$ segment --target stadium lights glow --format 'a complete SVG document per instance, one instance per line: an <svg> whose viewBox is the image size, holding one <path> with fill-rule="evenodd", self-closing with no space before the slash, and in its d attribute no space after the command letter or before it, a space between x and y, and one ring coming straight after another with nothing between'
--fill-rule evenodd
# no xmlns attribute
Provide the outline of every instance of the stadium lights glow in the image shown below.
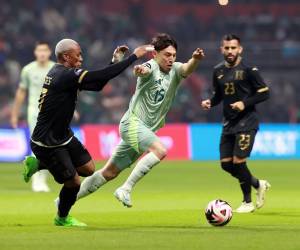
<svg viewBox="0 0 300 250"><path fill-rule="evenodd" d="M229 0L218 0L219 4L223 6L227 5L229 2Z"/></svg>

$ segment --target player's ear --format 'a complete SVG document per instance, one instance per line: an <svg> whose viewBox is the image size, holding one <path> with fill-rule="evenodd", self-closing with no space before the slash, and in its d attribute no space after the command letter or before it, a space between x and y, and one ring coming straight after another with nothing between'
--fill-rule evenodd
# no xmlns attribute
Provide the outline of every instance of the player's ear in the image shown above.
<svg viewBox="0 0 300 250"><path fill-rule="evenodd" d="M239 49L239 54L242 54L243 50L243 47L241 45Z"/></svg>
<svg viewBox="0 0 300 250"><path fill-rule="evenodd" d="M61 55L63 56L62 57L63 61L68 61L69 57L69 55L65 53Z"/></svg>

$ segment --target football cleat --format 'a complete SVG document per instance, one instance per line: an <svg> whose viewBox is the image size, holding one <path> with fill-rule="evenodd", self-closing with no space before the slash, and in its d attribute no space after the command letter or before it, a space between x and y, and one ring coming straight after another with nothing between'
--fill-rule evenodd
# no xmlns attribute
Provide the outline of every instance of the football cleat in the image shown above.
<svg viewBox="0 0 300 250"><path fill-rule="evenodd" d="M255 208L252 202L249 203L243 202L242 203L235 211L234 209L234 212L239 213L250 213L254 211L255 209Z"/></svg>
<svg viewBox="0 0 300 250"><path fill-rule="evenodd" d="M84 223L79 221L71 216L63 217L56 216L54 220L54 225L58 226L73 227L84 227L88 225Z"/></svg>
<svg viewBox="0 0 300 250"><path fill-rule="evenodd" d="M123 205L129 208L132 207L131 199L130 194L130 192L120 187L121 188L119 188L114 192L114 196L121 202L122 202Z"/></svg>
<svg viewBox="0 0 300 250"><path fill-rule="evenodd" d="M256 208L258 208L258 209L264 206L265 200L265 196L266 192L271 186L269 182L265 180L259 180L259 187L257 188L256 199Z"/></svg>
<svg viewBox="0 0 300 250"><path fill-rule="evenodd" d="M33 156L26 156L23 162L23 178L26 183L31 179L32 175L36 173L38 170L38 166L39 164L37 159Z"/></svg>

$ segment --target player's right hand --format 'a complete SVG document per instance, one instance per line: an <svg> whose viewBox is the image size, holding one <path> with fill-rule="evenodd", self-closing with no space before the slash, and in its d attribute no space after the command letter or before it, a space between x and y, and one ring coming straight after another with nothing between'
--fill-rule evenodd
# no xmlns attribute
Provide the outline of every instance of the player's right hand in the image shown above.
<svg viewBox="0 0 300 250"><path fill-rule="evenodd" d="M122 61L126 52L129 50L128 46L124 45L120 45L122 46L116 46L118 47L114 50L113 55L112 62L115 63Z"/></svg>
<svg viewBox="0 0 300 250"><path fill-rule="evenodd" d="M147 45L143 45L139 47L136 48L133 53L139 58L142 57L148 53L154 51L154 46L149 44Z"/></svg>
<svg viewBox="0 0 300 250"><path fill-rule="evenodd" d="M202 109L203 108L205 110L209 110L211 107L211 103L210 99L208 99L201 102Z"/></svg>

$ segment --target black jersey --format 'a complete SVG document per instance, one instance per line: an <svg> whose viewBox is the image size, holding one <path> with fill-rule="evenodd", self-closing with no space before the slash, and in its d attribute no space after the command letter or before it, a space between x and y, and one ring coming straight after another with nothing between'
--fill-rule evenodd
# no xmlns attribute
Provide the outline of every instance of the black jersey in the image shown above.
<svg viewBox="0 0 300 250"><path fill-rule="evenodd" d="M81 78L86 71L81 69L67 68L61 64L55 64L53 68L47 74L42 90L39 101L39 107L40 111L38 116L37 123L32 136L32 140L43 143L45 145L50 146L61 145L74 135L69 126L73 116L76 104L79 87Z"/></svg>
<svg viewBox="0 0 300 250"><path fill-rule="evenodd" d="M45 79L39 101L39 112L36 125L31 138L33 142L41 146L52 147L59 146L69 142L73 135L70 125L74 112L77 100L77 96L80 90L100 91L108 81L119 74L138 58L133 54L121 62L107 66L107 67L101 70L91 71L80 69L68 68L61 64L55 64L51 70L48 73Z"/></svg>
<svg viewBox="0 0 300 250"><path fill-rule="evenodd" d="M246 65L242 60L236 67L227 67L224 61L215 67L213 75L213 84L214 94L211 100L211 105L214 106L223 101L224 129L225 132L234 133L242 131L257 130L258 128L258 116L255 108L255 104L268 98L268 88L259 73L257 67ZM238 101L243 101L245 105L245 109L242 111L233 110L230 105Z"/></svg>

